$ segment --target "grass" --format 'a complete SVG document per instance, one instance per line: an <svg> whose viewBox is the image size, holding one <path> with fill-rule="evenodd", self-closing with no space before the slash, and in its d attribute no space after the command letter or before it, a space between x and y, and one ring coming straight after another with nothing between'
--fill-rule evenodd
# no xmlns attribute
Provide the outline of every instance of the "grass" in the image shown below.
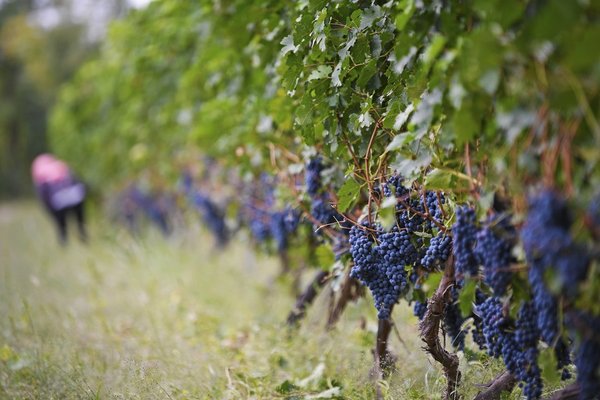
<svg viewBox="0 0 600 400"><path fill-rule="evenodd" d="M0 399L176 399L373 398L375 384L368 379L376 327L374 312L368 298L351 305L334 331L324 331L328 296L322 293L299 330L291 332L282 324L294 301L285 282L273 281L279 268L276 260L256 255L247 245L239 242L220 252L213 251L211 237L195 226L166 240L153 230L137 240L97 218L91 226L91 241L88 246L73 241L64 249L58 245L50 221L34 203L9 203L0 206ZM397 371L385 382L380 382L388 399L439 399L445 383L440 370L421 350L415 319L406 305L398 307L394 315L403 343L393 334L390 346L399 359ZM472 398L477 389L473 384L487 381L502 369L498 362L467 361L461 352L465 398Z"/></svg>

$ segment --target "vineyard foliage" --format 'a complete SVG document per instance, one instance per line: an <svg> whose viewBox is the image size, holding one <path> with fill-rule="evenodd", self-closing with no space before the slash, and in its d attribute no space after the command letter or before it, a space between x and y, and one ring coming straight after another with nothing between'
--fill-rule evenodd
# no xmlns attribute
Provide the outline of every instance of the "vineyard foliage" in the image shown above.
<svg viewBox="0 0 600 400"><path fill-rule="evenodd" d="M530 0L428 1L306 1L241 0L202 2L158 0L113 25L99 58L86 64L63 90L50 120L53 149L71 163L95 187L106 187L149 170L174 183L183 169L200 154L211 156L224 166L236 167L242 176L267 171L284 183L275 194L310 215L317 201L335 206L337 214L326 217L345 221L346 225L333 223L321 230L330 234L318 237L340 258L339 242L358 219L365 221L353 230L371 231L358 241L369 251L385 251L384 236L414 204L427 221L402 237L416 246L412 261L403 263L403 282L389 306L401 295L422 307L449 263L434 263L437 252L456 264L456 284L452 295L455 319L473 318L476 325L494 316L476 314L500 312L506 324L482 333L496 345L505 339L503 350L487 348L491 355L502 356L509 371L524 383L527 397L537 398L540 375L530 368L539 359L544 379L555 379L554 366L562 368L570 362L559 349L568 342L597 352L600 347L578 323L564 324L566 319L600 314L600 282L598 278L598 247L600 168L599 79L600 3L593 1ZM536 312L529 301L540 304L542 298L555 309L556 324L539 333L523 322ZM297 177L318 153L325 165L316 173L324 187L299 188ZM550 230L555 236L546 243L532 243L527 235L548 235ZM537 356L537 335L556 352L543 351ZM531 349L529 360L513 360L519 350ZM454 256L448 258L449 241L445 235L454 236ZM575 250L587 255L581 260L564 255ZM574 264L579 268L577 277L566 278ZM441 209L433 219L428 211L432 204ZM385 183L395 178L403 182L392 189ZM369 271L359 265L361 282ZM309 219L318 226L318 217L314 211ZM538 328L549 321L538 315ZM422 259L430 268L416 268ZM334 261L320 252L319 260ZM566 217L543 214L551 210ZM527 216L528 201L535 210ZM555 260L541 256L550 251ZM478 279L480 264L485 277ZM352 257L344 258L349 269ZM398 227L409 229L409 221Z"/></svg>

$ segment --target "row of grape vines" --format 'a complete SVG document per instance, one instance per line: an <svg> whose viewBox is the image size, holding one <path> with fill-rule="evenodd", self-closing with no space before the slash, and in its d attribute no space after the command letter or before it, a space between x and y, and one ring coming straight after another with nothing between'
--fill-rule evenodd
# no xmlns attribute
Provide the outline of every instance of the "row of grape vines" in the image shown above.
<svg viewBox="0 0 600 400"><path fill-rule="evenodd" d="M562 378L568 382L553 398L593 399L600 394L600 157L598 23L600 9L594 1L529 0L433 1L307 1L235 0L198 3L158 0L113 25L97 60L87 63L63 90L51 119L52 148L74 165L96 190L109 198L119 191L125 202L144 204L166 234L170 229L158 208L126 182L143 181L157 189L175 188L197 211L222 248L240 230L248 232L260 249L280 255L283 274L293 274L300 264L316 267L310 286L298 292L297 304L288 317L289 325L299 324L316 295L328 284L336 290L326 326L332 329L352 298L372 296L380 326L373 352L376 377L384 379L395 362L387 347L395 304L405 301L413 305L425 351L441 365L446 379L445 399L459 399L462 387L457 351L480 351L502 360L507 371L482 389L477 399L494 399L519 385L526 399L542 398L544 383Z"/></svg>

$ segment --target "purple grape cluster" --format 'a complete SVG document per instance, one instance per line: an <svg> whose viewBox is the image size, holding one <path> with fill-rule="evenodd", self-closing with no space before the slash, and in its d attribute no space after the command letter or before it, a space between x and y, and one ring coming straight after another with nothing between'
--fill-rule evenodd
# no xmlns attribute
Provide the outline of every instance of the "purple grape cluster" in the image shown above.
<svg viewBox="0 0 600 400"><path fill-rule="evenodd" d="M530 269L540 270L533 277L535 281L530 283L534 285L543 284L538 277L543 276L546 270L551 269L555 271L562 291L569 297L574 297L578 292L580 282L586 278L590 260L586 250L572 239L569 230L572 222L567 202L555 192L546 190L531 198L529 204L529 212L521 233L521 237Z"/></svg>
<svg viewBox="0 0 600 400"><path fill-rule="evenodd" d="M471 276L477 276L479 272L479 265L475 249L477 232L475 211L471 208L464 206L456 209L456 221L452 227L453 239L453 252L455 259L455 272L458 283L462 281L464 277Z"/></svg>
<svg viewBox="0 0 600 400"><path fill-rule="evenodd" d="M403 186L401 176L397 174L393 174L383 186L383 192L386 197L390 197L394 194L398 201L396 208L396 218L399 226L405 228L410 232L430 232L432 228L432 221L428 218L434 218L438 220L443 220L443 212L441 208L445 200L444 196L432 191L426 191L424 198L421 193L415 191L411 197L411 190Z"/></svg>
<svg viewBox="0 0 600 400"><path fill-rule="evenodd" d="M320 192L322 188L322 184L321 173L324 168L321 156L315 156L309 160L306 166L305 180L306 188L307 192L310 197L316 197Z"/></svg>
<svg viewBox="0 0 600 400"><path fill-rule="evenodd" d="M481 317L476 312L472 314L473 321L473 325L472 334L473 340L478 346L481 351L486 350L485 342L485 338L483 334L483 321ZM480 290L476 289L475 297L475 301L476 309L480 305L487 300L488 297Z"/></svg>
<svg viewBox="0 0 600 400"><path fill-rule="evenodd" d="M463 350L464 346L466 333L462 328L464 321L457 303L458 297L458 291L455 286L452 289L452 301L447 304L444 311L443 322L444 329L449 338L454 348Z"/></svg>
<svg viewBox="0 0 600 400"><path fill-rule="evenodd" d="M452 241L451 237L442 232L441 232L432 238L423 258L421 259L421 263L426 269L431 270L443 264L449 257L452 251Z"/></svg>
<svg viewBox="0 0 600 400"><path fill-rule="evenodd" d="M538 351L537 347L539 336L539 332L536 322L536 308L532 302L527 302L522 304L519 310L514 335L514 340L517 346L517 354L511 354L511 358L515 360L516 366L514 372L518 380L524 383L523 394L529 399L538 399L541 395L543 386L540 369L537 363Z"/></svg>
<svg viewBox="0 0 600 400"><path fill-rule="evenodd" d="M387 181L383 186L383 192L385 197L390 197L394 195L398 197L404 196L408 194L408 189L402 185L402 178L399 174L394 173Z"/></svg>
<svg viewBox="0 0 600 400"><path fill-rule="evenodd" d="M582 341L577 348L575 356L575 364L577 368L577 381L581 388L580 399L596 399L600 398L600 375L598 372L600 369L600 345L597 338L595 339L587 339Z"/></svg>
<svg viewBox="0 0 600 400"><path fill-rule="evenodd" d="M427 302L425 302L415 301L414 305L413 306L413 312L414 316L418 317L419 321L423 319L427 310Z"/></svg>
<svg viewBox="0 0 600 400"><path fill-rule="evenodd" d="M572 222L567 202L558 194L547 189L531 199L529 203L529 212L521 233L521 237L529 267L528 276L533 295L533 300L537 313L537 325L542 340L549 345L554 347L558 362L558 367L563 369L563 378L568 377L569 373L565 367L569 365L571 361L568 347L560 333L559 306L558 298L549 290L546 280L547 272L556 277L562 293L568 299L574 298L579 292L579 283L586 278L590 260L587 250L574 241L569 231Z"/></svg>
<svg viewBox="0 0 600 400"><path fill-rule="evenodd" d="M331 205L327 199L323 196L313 199L311 207L311 215L322 225L326 225L335 224L344 221L343 216L338 213Z"/></svg>
<svg viewBox="0 0 600 400"><path fill-rule="evenodd" d="M537 346L539 335L535 317L536 309L532 303L525 303L521 306L516 323L503 313L503 307L501 301L496 297L490 297L475 308L481 320L483 335L488 354L496 358L501 357L508 371L512 373L521 383L523 387L523 393L529 400L541 397L543 384L541 378L541 372L537 362L538 353Z"/></svg>
<svg viewBox="0 0 600 400"><path fill-rule="evenodd" d="M306 190L311 200L311 205L310 214L316 221L315 225L331 225L338 224L349 228L344 217L333 208L328 194L323 189L322 184L321 173L324 168L323 160L319 155L310 159L306 166L306 172L305 176Z"/></svg>
<svg viewBox="0 0 600 400"><path fill-rule="evenodd" d="M277 251L280 252L284 251L288 246L288 232L286 228L285 215L286 217L285 211L276 211L270 214L270 232L274 241L275 241Z"/></svg>
<svg viewBox="0 0 600 400"><path fill-rule="evenodd" d="M545 286L542 268L530 264L530 268L528 276L533 294L533 299L537 312L537 324L542 340L551 346L559 335L558 308L558 302Z"/></svg>
<svg viewBox="0 0 600 400"><path fill-rule="evenodd" d="M483 322L481 318L477 315L473 313L473 327L471 332L474 343L478 345L479 349L483 351L486 350L485 339L483 332Z"/></svg>
<svg viewBox="0 0 600 400"><path fill-rule="evenodd" d="M270 221L270 233L275 243L278 252L282 252L288 248L289 237L296 231L300 222L300 213L296 210L290 207L287 207L282 210L276 210L269 213L268 218Z"/></svg>
<svg viewBox="0 0 600 400"><path fill-rule="evenodd" d="M509 218L496 215L490 217L486 222L483 228L478 231L476 237L477 241L476 250L479 259L483 265L484 278L484 282L493 289L495 295L500 296L504 295L509 284L512 278L512 273L510 270L510 265L512 257L511 253L516 237L516 231Z"/></svg>
<svg viewBox="0 0 600 400"><path fill-rule="evenodd" d="M442 205L445 204L445 197L442 193L438 193L433 191L426 191L426 200L427 210L430 216L441 222L444 218L444 214L442 209Z"/></svg>
<svg viewBox="0 0 600 400"><path fill-rule="evenodd" d="M136 184L133 184L122 193L120 201L123 202L124 216L128 226L132 231L136 231L138 227L137 223L137 219L140 214L140 212L148 218L153 224L157 226L163 235L168 236L172 230L170 223L168 210L175 206L169 205L164 196L159 193L152 193L141 190Z"/></svg>
<svg viewBox="0 0 600 400"><path fill-rule="evenodd" d="M186 182L184 177L184 184L189 200L199 212L203 222L215 238L216 244L219 247L224 247L229 242L229 232L225 220L225 213L216 204L212 199L200 190L193 188L191 182Z"/></svg>
<svg viewBox="0 0 600 400"><path fill-rule="evenodd" d="M502 304L499 299L493 297L489 297L482 303L476 307L476 312L482 320L483 334L488 354L494 357L500 357L502 353L502 342L503 330L506 324L506 320L503 315Z"/></svg>
<svg viewBox="0 0 600 400"><path fill-rule="evenodd" d="M298 228L300 221L300 214L297 210L290 207L286 207L281 210L268 210L263 207L259 207L254 202L250 201L242 207L242 219L247 222L248 227L254 240L259 243L264 243L271 239L274 243L276 250L281 252L287 249L289 245L289 238Z"/></svg>
<svg viewBox="0 0 600 400"><path fill-rule="evenodd" d="M383 195L397 197L395 212L396 223L389 232L383 232L379 227L367 241L361 228L353 227L350 231L351 252L355 265L352 271L353 276L371 289L380 318L388 316L391 308L388 299L393 299L392 305L398 301L400 296L407 291L409 278L414 284L419 275L418 269L431 270L445 261L450 255L452 243L450 236L442 232L434 232L434 225L431 219L436 218L443 222L443 215L442 205L445 201L444 196L435 192L428 191L423 194L417 191L412 194L410 189L403 186L401 177L394 173L383 186ZM407 275L407 266L413 266L410 278ZM434 236L428 242L422 238L429 235ZM455 317L450 309L448 322ZM416 303L419 312L423 312L424 307ZM370 258L365 257L368 252Z"/></svg>
<svg viewBox="0 0 600 400"><path fill-rule="evenodd" d="M256 206L252 202L245 205L243 210L244 214L243 218L247 221L250 232L255 241L259 243L262 243L267 241L271 235L271 227L269 213L261 208Z"/></svg>
<svg viewBox="0 0 600 400"><path fill-rule="evenodd" d="M253 239L258 243L266 243L270 240L277 252L281 253L288 248L290 236L297 231L301 218L301 213L296 209L290 206L280 207L276 207L275 191L276 177L263 173L259 178L246 188L240 210L239 219L247 225Z"/></svg>
<svg viewBox="0 0 600 400"><path fill-rule="evenodd" d="M285 232L288 234L292 234L297 231L300 224L301 214L298 210L291 207L286 207L283 212L284 216L283 218L284 220Z"/></svg>
<svg viewBox="0 0 600 400"><path fill-rule="evenodd" d="M567 313L566 317L571 330L578 339L575 354L575 358L574 362L577 368L577 381L581 390L579 399L596 399L600 398L600 317L581 310L574 310Z"/></svg>
<svg viewBox="0 0 600 400"><path fill-rule="evenodd" d="M416 259L416 250L405 232L401 232L396 226L389 232L383 232L378 226L374 230L368 225L353 226L350 231L349 239L350 245L350 253L354 262L350 277L357 279L371 290L379 319L389 319L393 307L408 287L407 275L405 267ZM378 239L378 245L374 241Z"/></svg>

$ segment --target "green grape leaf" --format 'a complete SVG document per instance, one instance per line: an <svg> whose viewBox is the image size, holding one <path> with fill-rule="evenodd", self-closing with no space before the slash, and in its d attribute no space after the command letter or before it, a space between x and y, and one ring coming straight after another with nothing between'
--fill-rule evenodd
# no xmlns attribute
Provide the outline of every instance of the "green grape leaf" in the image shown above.
<svg viewBox="0 0 600 400"><path fill-rule="evenodd" d="M320 268L324 270L330 271L335 263L335 256L331 247L327 245L323 244L319 246L315 251L317 260Z"/></svg>
<svg viewBox="0 0 600 400"><path fill-rule="evenodd" d="M442 278L442 274L440 273L431 273L427 278L423 284L422 288L428 298L431 297L436 290Z"/></svg>
<svg viewBox="0 0 600 400"><path fill-rule="evenodd" d="M425 70L429 70L433 62L438 56L443 49L447 41L447 40L443 35L436 34L431 41L430 45L428 46L423 55L423 61Z"/></svg>
<svg viewBox="0 0 600 400"><path fill-rule="evenodd" d="M451 172L452 171L436 168L435 168L426 175L425 180L425 186L430 189L441 189L439 190L451 189L455 187L454 182L454 177Z"/></svg>
<svg viewBox="0 0 600 400"><path fill-rule="evenodd" d="M412 142L415 138L414 134L410 132L403 132L403 133L396 135L388 145L386 148L386 152L403 149L407 144Z"/></svg>
<svg viewBox="0 0 600 400"><path fill-rule="evenodd" d="M365 87L368 82L373 76L377 71L377 69L376 60L370 60L367 65L362 68L359 76L356 82L357 86L363 88Z"/></svg>
<svg viewBox="0 0 600 400"><path fill-rule="evenodd" d="M340 212L346 212L350 206L357 198L360 194L361 185L352 178L347 178L341 188L337 191L338 202L337 207Z"/></svg>
<svg viewBox="0 0 600 400"><path fill-rule="evenodd" d="M473 304L475 300L475 296L476 288L477 287L476 282L472 280L468 280L460 293L459 298L459 306L461 313L461 315L465 318L469 317L471 314Z"/></svg>
<svg viewBox="0 0 600 400"><path fill-rule="evenodd" d="M453 128L455 132L456 140L458 147L474 139L479 132L480 127L479 122L474 115L474 111L466 100L459 111L455 113L453 120Z"/></svg>
<svg viewBox="0 0 600 400"><path fill-rule="evenodd" d="M295 53L298 51L299 47L300 46L294 45L294 41L293 36L291 34L282 39L283 40L279 43L283 45L283 47L281 50L281 56L285 55L289 52Z"/></svg>
<svg viewBox="0 0 600 400"><path fill-rule="evenodd" d="M547 382L550 385L554 385L560 383L560 375L558 370L557 372L557 362L555 354L554 349L550 347L547 347L540 352L538 359L539 366L542 371L542 377L545 383Z"/></svg>
<svg viewBox="0 0 600 400"><path fill-rule="evenodd" d="M397 202L396 198L392 196L392 197L385 199L382 203L378 211L378 215L380 222L384 229L388 230L392 228L396 223L396 218L395 206Z"/></svg>
<svg viewBox="0 0 600 400"><path fill-rule="evenodd" d="M316 68L318 69L313 70L307 79L307 81L311 81L321 79L328 78L332 71L332 70L331 66L325 65L321 65Z"/></svg>
<svg viewBox="0 0 600 400"><path fill-rule="evenodd" d="M413 14L415 9L414 4L414 0L407 0L400 2L398 6L399 8L403 7L403 12L398 14L394 22L395 22L396 27L399 31L403 30Z"/></svg>

